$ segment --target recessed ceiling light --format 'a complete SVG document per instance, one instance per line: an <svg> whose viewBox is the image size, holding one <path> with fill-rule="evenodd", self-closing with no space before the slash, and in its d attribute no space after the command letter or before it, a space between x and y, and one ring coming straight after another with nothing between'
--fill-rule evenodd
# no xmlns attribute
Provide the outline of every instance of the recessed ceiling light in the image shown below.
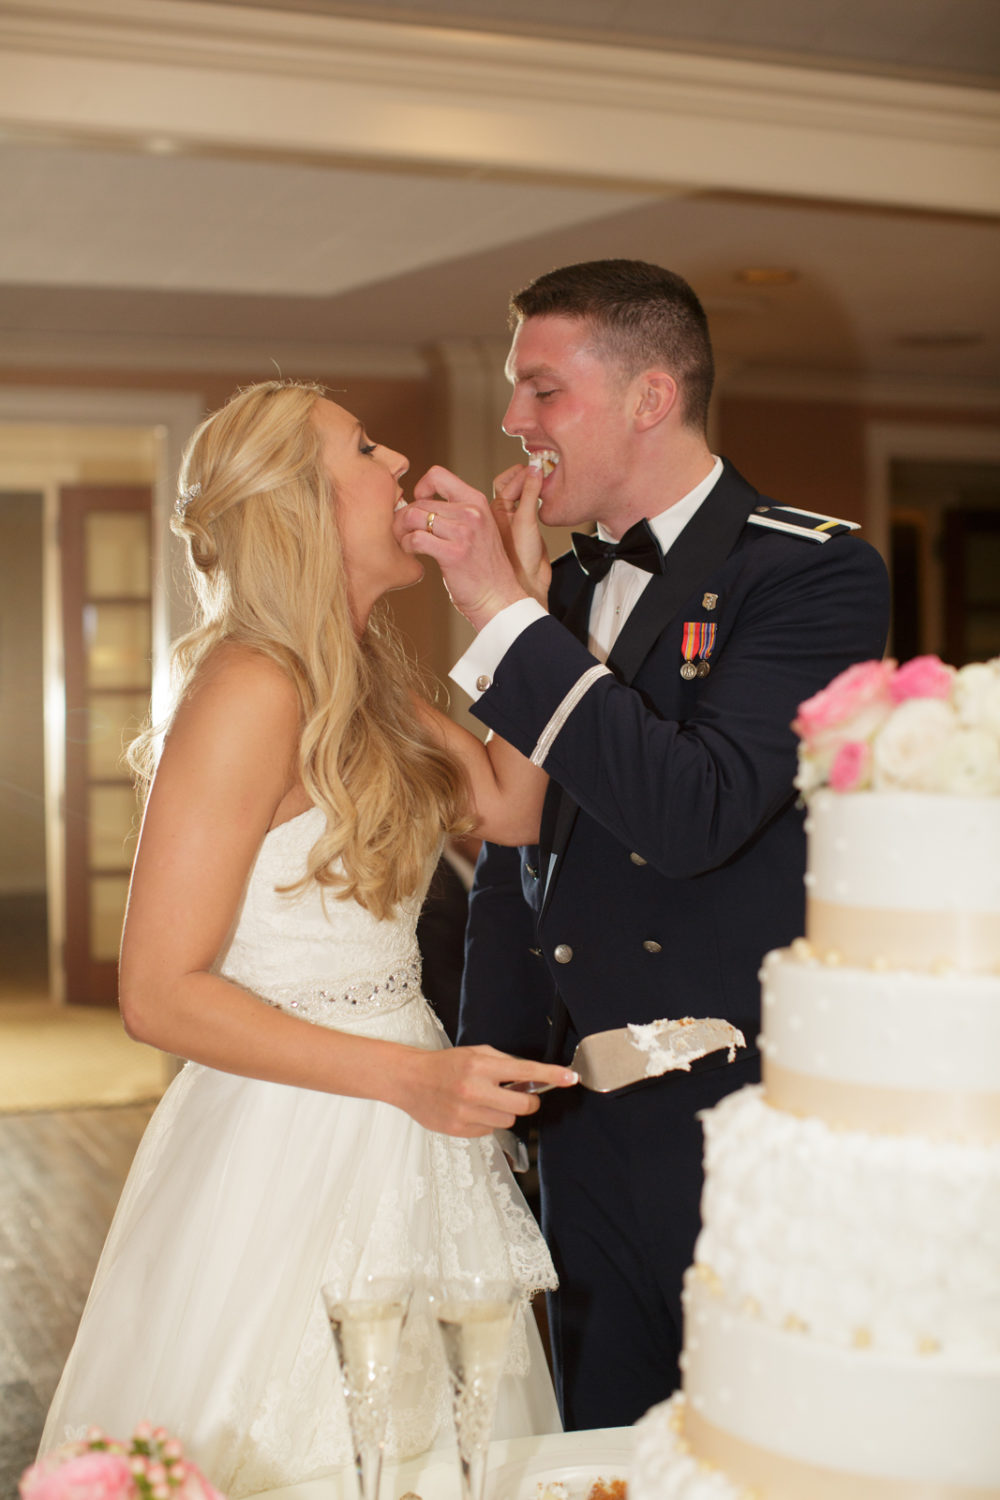
<svg viewBox="0 0 1000 1500"><path fill-rule="evenodd" d="M798 280L800 273L791 268L783 267L759 267L754 266L742 268L734 273L736 280L748 285L758 286L767 285L788 285Z"/></svg>

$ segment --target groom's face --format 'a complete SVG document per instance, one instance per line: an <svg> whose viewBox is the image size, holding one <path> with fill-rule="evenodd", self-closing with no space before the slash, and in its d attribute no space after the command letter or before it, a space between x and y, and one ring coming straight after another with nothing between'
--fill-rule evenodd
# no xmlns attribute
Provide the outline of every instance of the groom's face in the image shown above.
<svg viewBox="0 0 1000 1500"><path fill-rule="evenodd" d="M505 369L514 390L503 421L504 432L520 438L526 453L550 450L558 455L558 463L542 482L540 518L547 525L571 526L601 519L615 533L616 502L630 463L629 382L624 381L619 370L602 358L586 321L555 314L526 319L516 329Z"/></svg>

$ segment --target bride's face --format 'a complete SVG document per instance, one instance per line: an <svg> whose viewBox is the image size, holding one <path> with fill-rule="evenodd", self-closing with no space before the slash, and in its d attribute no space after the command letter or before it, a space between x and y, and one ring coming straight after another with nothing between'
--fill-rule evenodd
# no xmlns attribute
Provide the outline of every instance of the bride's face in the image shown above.
<svg viewBox="0 0 1000 1500"><path fill-rule="evenodd" d="M391 527L396 509L405 503L399 483L410 465L403 455L369 440L359 420L335 403L319 397L310 417L319 434L323 467L330 480L347 573L352 614L360 626L376 601L385 592L414 584L422 577L423 567L418 556L401 551Z"/></svg>

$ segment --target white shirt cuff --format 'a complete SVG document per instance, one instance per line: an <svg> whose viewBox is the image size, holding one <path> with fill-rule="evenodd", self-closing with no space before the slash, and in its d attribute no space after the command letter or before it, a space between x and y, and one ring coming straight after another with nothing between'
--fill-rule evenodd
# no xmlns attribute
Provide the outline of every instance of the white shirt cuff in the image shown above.
<svg viewBox="0 0 1000 1500"><path fill-rule="evenodd" d="M533 622L546 616L547 612L534 598L524 598L501 610L478 634L468 649L451 670L450 676L475 702L492 684L494 674L503 657L520 634Z"/></svg>

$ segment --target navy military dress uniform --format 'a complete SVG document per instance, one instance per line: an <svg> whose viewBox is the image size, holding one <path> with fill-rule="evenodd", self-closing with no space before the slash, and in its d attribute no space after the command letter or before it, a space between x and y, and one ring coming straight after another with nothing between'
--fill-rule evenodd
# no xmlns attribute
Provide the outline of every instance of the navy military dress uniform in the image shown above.
<svg viewBox="0 0 1000 1500"><path fill-rule="evenodd" d="M551 777L539 847L518 851L485 845L471 897L459 1040L566 1062L580 1036L610 1028L690 1015L723 1017L742 1030L749 1046L729 1065L722 1054L609 1096L576 1089L546 1094L538 1117L542 1220L561 1282L549 1308L557 1391L567 1428L629 1424L676 1387L682 1338L680 1290L699 1226L702 1144L698 1112L758 1076L759 966L764 953L799 936L804 927L804 831L794 788L797 743L790 726L799 705L852 663L882 656L888 625L888 579L883 562L847 523L788 509L762 497L728 464L650 579L602 665L585 646L593 582L572 552L554 563L548 615L528 625L505 654L472 712L546 770Z"/></svg>

